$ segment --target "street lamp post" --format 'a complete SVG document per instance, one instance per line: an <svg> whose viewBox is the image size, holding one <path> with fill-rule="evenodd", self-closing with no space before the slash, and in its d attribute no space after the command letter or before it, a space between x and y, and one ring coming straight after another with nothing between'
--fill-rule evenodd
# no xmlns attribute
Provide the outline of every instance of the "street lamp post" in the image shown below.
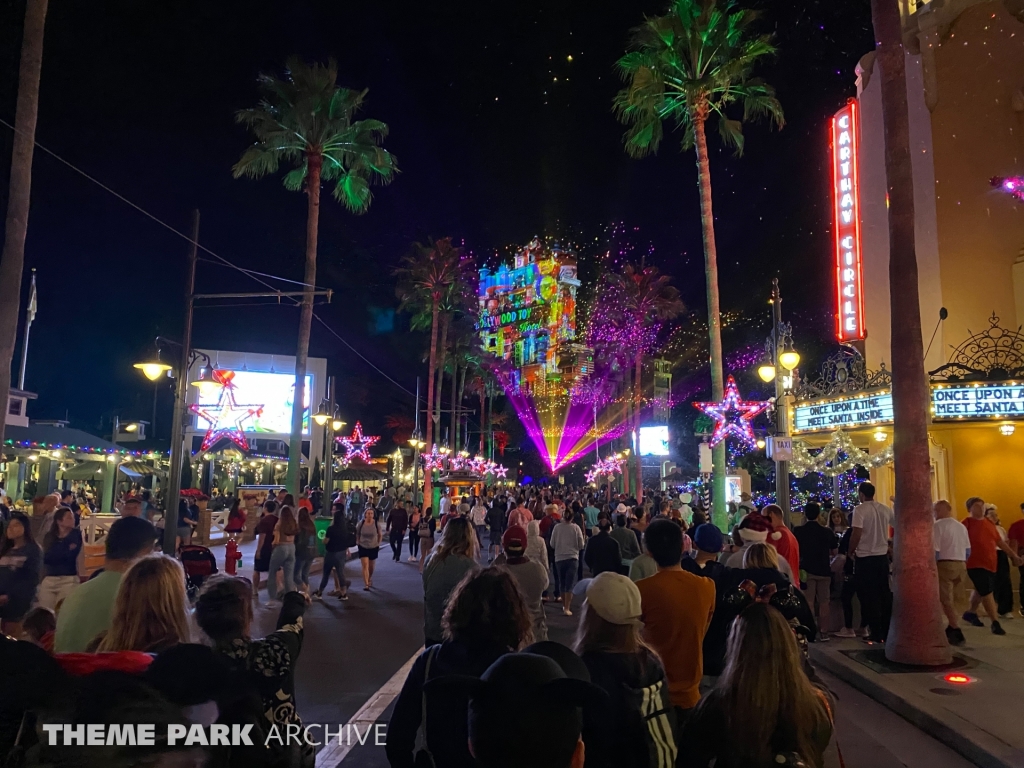
<svg viewBox="0 0 1024 768"><path fill-rule="evenodd" d="M800 355L793 349L791 325L782 322L781 304L782 300L777 277L772 284L773 325L772 335L768 341L768 360L758 367L758 375L766 383L774 380L775 392L776 437L785 438L789 437L788 410L792 372L799 363ZM788 460L779 460L779 451L773 450L773 457L776 463L776 502L782 508L787 525L791 521ZM790 384L786 385L789 377Z"/></svg>

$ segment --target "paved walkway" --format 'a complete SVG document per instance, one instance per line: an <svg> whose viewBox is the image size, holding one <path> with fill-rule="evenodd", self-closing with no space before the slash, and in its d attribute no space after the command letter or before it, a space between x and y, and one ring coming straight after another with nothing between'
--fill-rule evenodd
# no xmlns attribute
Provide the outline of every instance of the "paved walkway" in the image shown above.
<svg viewBox="0 0 1024 768"><path fill-rule="evenodd" d="M812 648L812 657L816 664L881 703L977 765L987 768L1024 768L1024 730L1021 726L1021 706L1024 687L1024 619L1001 622L1008 633L1005 637L993 636L988 628L963 627L968 645L955 650L958 668L946 671L893 672L876 663L872 656L881 653L881 649L855 640L833 640L827 644L817 643ZM967 678L968 682L949 682L944 677L952 672Z"/></svg>

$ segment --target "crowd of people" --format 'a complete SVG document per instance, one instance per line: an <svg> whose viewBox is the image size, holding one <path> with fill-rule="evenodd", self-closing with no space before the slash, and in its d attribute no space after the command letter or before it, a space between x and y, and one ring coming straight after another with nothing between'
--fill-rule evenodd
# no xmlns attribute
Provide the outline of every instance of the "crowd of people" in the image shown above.
<svg viewBox="0 0 1024 768"><path fill-rule="evenodd" d="M833 700L809 663L808 643L827 640L833 595L843 604L843 628L835 634L885 643L892 603L889 582L893 513L864 482L853 514L807 502L803 524L790 529L777 505L740 507L731 531L721 532L688 497L651 492L643 504L604 489L496 488L479 495L442 494L436 515L401 487L370 495L358 488L329 500L331 521L323 536L325 555L318 587L310 585L310 567L317 554L315 510L308 491L297 501L284 490L267 498L259 513L253 580L218 573L189 595L181 560L159 553L160 533L133 502L107 532L103 567L86 575L79 516L73 508L57 503L42 522L11 512L0 540L0 690L0 756L32 750L39 761L60 764L64 747L40 744L37 725L44 722L184 722L250 724L261 734L276 726L299 725L293 676L303 641L303 615L310 601L330 596L348 600L345 560L358 556L364 590L371 590L379 552L422 572L425 647L405 681L387 732L387 756L393 766L653 766L824 766L826 751L838 749L832 731ZM993 506L973 497L961 524L946 501L935 503L935 545L941 601L950 644L963 644L962 622L982 627L981 607L997 635L1014 608L1006 593L1010 565L1024 566L1024 521L1003 532ZM310 745L283 745L256 755L209 749L214 765L313 765ZM550 641L546 603L566 617L579 615L572 648ZM274 633L253 638L253 618L264 580L270 608L279 612ZM956 591L972 587L968 612L956 611ZM237 503L230 506L229 534L245 525ZM124 694L88 701L99 687ZM861 631L854 630L855 596L860 604Z"/></svg>

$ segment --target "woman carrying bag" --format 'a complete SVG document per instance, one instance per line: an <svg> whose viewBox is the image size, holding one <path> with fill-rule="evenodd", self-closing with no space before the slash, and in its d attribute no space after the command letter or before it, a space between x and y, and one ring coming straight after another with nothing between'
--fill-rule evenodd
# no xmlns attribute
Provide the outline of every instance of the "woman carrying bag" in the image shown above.
<svg viewBox="0 0 1024 768"><path fill-rule="evenodd" d="M357 524L356 533L358 552L361 564L364 582L364 590L369 591L372 587L372 578L380 547L382 543L384 534L382 524L375 520L373 508L366 508L363 519Z"/></svg>

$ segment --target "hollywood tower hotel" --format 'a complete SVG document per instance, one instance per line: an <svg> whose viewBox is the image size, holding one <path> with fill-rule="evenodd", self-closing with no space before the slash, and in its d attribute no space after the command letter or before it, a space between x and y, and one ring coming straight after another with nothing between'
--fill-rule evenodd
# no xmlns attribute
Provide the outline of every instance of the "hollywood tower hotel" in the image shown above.
<svg viewBox="0 0 1024 768"><path fill-rule="evenodd" d="M932 396L932 419L929 431L933 498L949 498L960 517L965 517L964 500L976 494L997 505L1004 526L1018 518L1024 496L1024 261L1024 0L902 0L914 186L919 293L926 361ZM790 426L798 445L836 448L845 438L870 455L871 475L882 499L889 499L894 487L890 454L892 426L888 228L880 83L874 52L867 52L856 66L857 96L833 117L827 138L832 158L834 245L830 257L835 274L836 337L842 346L818 371L803 371L790 414Z"/></svg>

